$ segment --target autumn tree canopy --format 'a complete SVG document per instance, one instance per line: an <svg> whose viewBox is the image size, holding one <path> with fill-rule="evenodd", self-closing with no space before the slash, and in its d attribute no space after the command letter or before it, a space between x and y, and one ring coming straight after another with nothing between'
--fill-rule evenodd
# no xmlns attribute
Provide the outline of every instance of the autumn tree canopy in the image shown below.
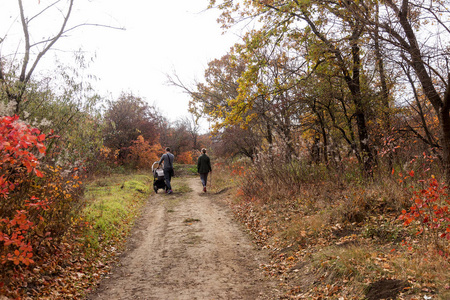
<svg viewBox="0 0 450 300"><path fill-rule="evenodd" d="M105 126L104 133L104 145L113 149L125 149L131 146L133 141L137 140L138 136L142 135L144 139L152 143L156 142L159 138L158 131L159 115L154 107L147 104L143 99L132 94L123 94L115 101L110 101L104 117Z"/></svg>
<svg viewBox="0 0 450 300"><path fill-rule="evenodd" d="M239 2L210 0L210 6L220 8L223 13L220 21L226 29L241 21L253 19L255 29L248 32L241 43L234 46L228 55L211 62L205 74L205 82L196 84L196 90L191 93L193 106L224 127L238 125L244 128L256 120L264 124L266 140L271 144L273 136L284 141L292 153L296 152L295 144L299 136L315 141L319 140L323 160L327 161L334 150L356 156L366 175L370 175L377 164L376 155L389 143L399 142L403 137L398 132L409 132L409 136L426 143L431 151L437 150L450 179L450 131L448 73L446 38L449 32L449 13L440 0L428 6L421 1L296 1L245 1Z"/></svg>

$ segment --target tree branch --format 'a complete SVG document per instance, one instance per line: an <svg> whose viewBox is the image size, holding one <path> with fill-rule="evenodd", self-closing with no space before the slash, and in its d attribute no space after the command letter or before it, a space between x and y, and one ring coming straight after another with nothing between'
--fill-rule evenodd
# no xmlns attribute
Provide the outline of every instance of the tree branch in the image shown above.
<svg viewBox="0 0 450 300"><path fill-rule="evenodd" d="M23 81L25 83L26 83L30 80L31 76L40 60L45 54L59 39L63 34L65 32L65 28L69 19L70 15L72 11L74 0L70 0L69 6L66 15L64 16L64 20L59 32L58 33L54 38L50 40L50 42L37 56L33 64ZM22 0L19 0L20 4Z"/></svg>

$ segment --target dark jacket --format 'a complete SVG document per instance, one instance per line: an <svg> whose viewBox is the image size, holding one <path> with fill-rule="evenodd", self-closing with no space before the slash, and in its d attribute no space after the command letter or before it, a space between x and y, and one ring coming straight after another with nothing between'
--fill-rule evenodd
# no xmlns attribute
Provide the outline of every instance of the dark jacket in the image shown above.
<svg viewBox="0 0 450 300"><path fill-rule="evenodd" d="M210 162L210 158L205 154L201 154L203 155L199 156L197 164L197 172L200 173L207 173L211 171L212 171Z"/></svg>

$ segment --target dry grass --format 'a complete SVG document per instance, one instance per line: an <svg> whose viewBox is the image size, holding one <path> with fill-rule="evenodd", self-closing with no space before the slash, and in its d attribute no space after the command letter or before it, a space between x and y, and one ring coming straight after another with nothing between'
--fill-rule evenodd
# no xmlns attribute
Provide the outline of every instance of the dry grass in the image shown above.
<svg viewBox="0 0 450 300"><path fill-rule="evenodd" d="M402 251L392 255L390 261L394 269L395 274L402 274L408 279L411 284L411 288L414 294L427 294L427 293L436 295L437 299L450 299L450 265L448 259L438 255L433 249L429 249L428 251L420 246L419 245L415 251Z"/></svg>
<svg viewBox="0 0 450 300"><path fill-rule="evenodd" d="M232 206L238 218L248 227L259 244L272 251L272 263L264 267L269 275L282 279L287 298L298 299L375 299L378 289L383 289L397 299L424 299L425 295L431 299L450 299L449 260L437 254L429 245L429 241L418 239L414 234L415 230L403 226L398 217L402 209L406 207L411 193L394 177L387 176L380 180L368 183L360 180L352 180L352 175L341 176L346 180L336 180L334 176L322 177L323 173L317 172L309 180L301 179L301 174L296 173L291 180L297 184L288 189L284 188L288 179L280 179L281 174L270 170L270 166L260 165L241 175L241 180L236 188L238 196ZM230 186L236 183L237 179L236 173L230 177L231 169L227 168L222 180ZM403 240L411 241L412 251L402 244Z"/></svg>

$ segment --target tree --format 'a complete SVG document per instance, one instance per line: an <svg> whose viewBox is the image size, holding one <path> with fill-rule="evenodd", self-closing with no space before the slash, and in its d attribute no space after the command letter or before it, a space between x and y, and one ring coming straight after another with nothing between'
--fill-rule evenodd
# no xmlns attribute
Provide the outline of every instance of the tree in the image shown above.
<svg viewBox="0 0 450 300"><path fill-rule="evenodd" d="M8 103L13 107L15 115L23 113L23 107L28 97L26 95L27 89L38 66L44 57L55 45L61 39L67 36L69 32L83 26L98 26L110 28L119 29L111 26L84 23L72 25L70 23L74 6L74 0L38 1L24 6L23 0L18 0L18 11L23 42L19 41L11 40L14 45L8 45L13 49L23 49L13 54L14 60L8 60L9 53L2 52L0 55L0 82L1 90L5 93ZM10 38L6 32L0 40L0 44L4 45L9 42ZM49 20L55 20L51 25L40 23L44 21L48 23ZM43 33L38 33L40 28L48 29ZM13 24L8 28L13 28Z"/></svg>
<svg viewBox="0 0 450 300"><path fill-rule="evenodd" d="M353 1L343 1L341 5L348 11L352 13L353 17L363 23L367 29L373 32L379 30L379 37L391 46L391 54L394 54L414 70L414 74L420 84L423 93L432 106L439 121L440 136L439 145L442 149L442 158L447 182L450 182L450 81L448 61L448 50L441 36L450 33L449 20L450 13L447 8L445 1L434 1L430 6L421 1L414 1L403 0L399 1L388 0L381 2L383 11L375 19L370 8L374 3L370 1L359 4ZM421 34L417 34L421 28ZM411 82L411 77L407 79Z"/></svg>
<svg viewBox="0 0 450 300"><path fill-rule="evenodd" d="M191 96L190 107L190 112L197 118L202 116L213 122L213 127L217 129L221 127L224 120L229 109L227 102L237 96L237 90L239 86L237 81L246 67L238 61L234 60L231 54L227 54L219 59L214 59L208 63L208 67L205 71L205 82L195 82L195 88L190 88L183 83L178 76L174 75L173 77L169 76L169 83L182 89Z"/></svg>
<svg viewBox="0 0 450 300"><path fill-rule="evenodd" d="M130 93L128 94L122 93L117 101L110 101L104 117L104 145L110 148L120 150L119 158L125 159L128 153L128 149L139 136L141 136L152 145L159 141L158 126L160 122L160 117L155 108L147 104L139 97L137 97Z"/></svg>
<svg viewBox="0 0 450 300"><path fill-rule="evenodd" d="M359 148L364 168L366 174L371 174L374 165L373 152L370 142L367 123L368 105L364 92L364 73L361 48L364 40L365 28L359 19L350 18L348 13L339 9L338 3L315 1L301 2L295 1L247 1L240 13L246 17L258 17L261 24L261 29L252 33L243 47L248 56L253 55L256 49L265 47L280 48L288 57L292 57L291 51L297 52L299 57L303 57L314 66L326 62L331 69L339 71L339 75L345 83L354 107L354 117L357 129ZM233 23L235 19L227 18L234 11L240 10L239 5L233 6L232 2L226 1L218 6L224 10L223 21ZM243 106L248 101L247 94L242 92L243 88L249 81L244 79L240 85L240 95L237 106ZM255 64L256 68L264 67L266 62L262 60L259 64ZM216 1L212 0L210 5L215 5ZM308 68L309 64L304 66Z"/></svg>
<svg viewBox="0 0 450 300"><path fill-rule="evenodd" d="M264 138L251 126L243 130L240 126L234 125L236 126L228 126L212 138L212 147L216 155L223 157L227 157L244 156L254 160L258 151L262 147Z"/></svg>
<svg viewBox="0 0 450 300"><path fill-rule="evenodd" d="M42 58L55 44L63 35L67 28L67 24L72 11L74 1L70 0L65 8L64 8L57 4L62 1L57 1L43 8L41 11L30 17L27 16L24 8L22 0L18 0L19 11L24 41L23 55L17 68L19 71L17 79L15 82L8 82L10 78L10 74L14 70L6 71L4 67L5 60L2 56L0 59L0 83L4 89L9 100L10 101L14 102L15 110L15 114L20 112L27 86L38 64ZM38 42L33 42L30 32L30 23L42 14L48 13L51 8L54 8L60 10L62 14L62 20L59 28L53 36ZM1 41L4 42L3 38Z"/></svg>
<svg viewBox="0 0 450 300"><path fill-rule="evenodd" d="M182 127L186 130L189 135L189 139L192 141L191 145L193 150L194 149L199 149L199 141L198 141L200 133L200 127L194 115L191 114L190 117L182 117L179 121L178 123L183 124Z"/></svg>
<svg viewBox="0 0 450 300"><path fill-rule="evenodd" d="M186 122L186 119L182 119L175 121L170 130L170 136L168 145L170 145L171 150L175 155L179 155L184 152L190 151L194 149L193 145L194 139L190 138L193 137L189 131L190 122Z"/></svg>
<svg viewBox="0 0 450 300"><path fill-rule="evenodd" d="M191 96L190 109L193 118L205 117L212 123L215 136L212 146L219 155L226 155L235 154L239 152L251 157L253 156L256 145L248 147L246 137L256 138L256 130L251 130L250 128L242 129L235 125L226 124L226 117L231 108L227 102L238 95L237 90L239 86L237 81L246 67L231 55L233 54L228 54L218 59L214 59L208 63L208 67L205 71L205 82L196 82L194 88L190 88L183 84L177 76L169 77L169 83L182 89ZM184 121L186 129L194 137L195 133L190 128L194 125L193 129L198 128L195 121L191 122ZM193 148L198 150L201 145L206 146L201 141L197 143L197 138L194 138L194 142Z"/></svg>

